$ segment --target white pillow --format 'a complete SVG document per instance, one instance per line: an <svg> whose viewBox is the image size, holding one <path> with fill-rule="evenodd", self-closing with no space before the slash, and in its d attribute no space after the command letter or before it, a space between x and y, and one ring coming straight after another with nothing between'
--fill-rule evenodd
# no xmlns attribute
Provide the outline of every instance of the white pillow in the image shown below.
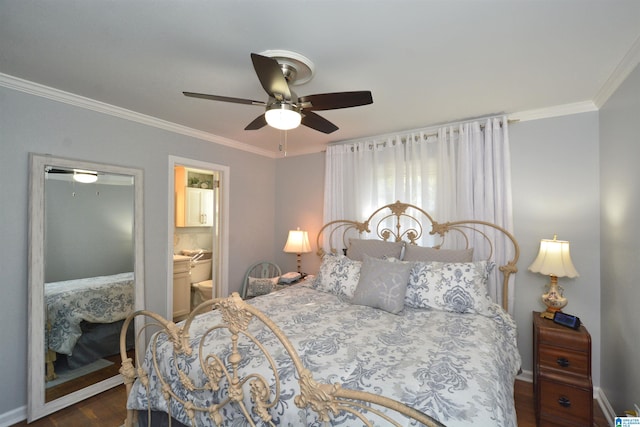
<svg viewBox="0 0 640 427"><path fill-rule="evenodd" d="M346 297L350 299L353 295L359 280L362 262L353 260L343 255L338 255L328 254L323 257L322 263L317 276L314 281L313 287L318 290Z"/></svg>
<svg viewBox="0 0 640 427"><path fill-rule="evenodd" d="M428 308L461 313L475 313L485 315L490 315L491 300L487 290L488 277L495 264L487 261L479 261L466 263L416 262L410 272L405 301L406 306L416 308Z"/></svg>

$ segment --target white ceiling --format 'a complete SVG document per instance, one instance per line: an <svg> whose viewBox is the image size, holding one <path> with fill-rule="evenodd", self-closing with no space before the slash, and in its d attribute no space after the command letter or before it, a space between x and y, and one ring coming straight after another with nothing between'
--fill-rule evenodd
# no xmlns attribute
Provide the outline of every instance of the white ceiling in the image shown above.
<svg viewBox="0 0 640 427"><path fill-rule="evenodd" d="M253 68L249 53L283 48L307 56L316 66L312 81L296 88L297 95L356 90L372 90L373 105L319 113L341 129L328 135L303 127L287 132L289 154L321 151L328 143L413 129L497 113L513 113L598 100L621 65L636 65L640 33L640 0L426 0L422 1L306 0L121 0L0 0L0 73L33 82L214 135L205 138L277 155L282 132L266 127L257 131L243 131L245 126L264 111L260 107L186 98L182 90L267 101Z"/></svg>

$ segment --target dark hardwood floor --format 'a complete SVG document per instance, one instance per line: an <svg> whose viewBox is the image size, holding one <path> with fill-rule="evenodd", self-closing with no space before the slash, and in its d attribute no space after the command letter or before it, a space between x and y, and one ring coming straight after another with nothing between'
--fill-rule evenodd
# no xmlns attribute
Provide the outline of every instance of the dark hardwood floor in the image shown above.
<svg viewBox="0 0 640 427"><path fill-rule="evenodd" d="M43 427L48 426L81 427L117 427L122 425L126 417L125 404L126 406L125 386L119 386L103 393L30 424L24 422L14 425L19 426ZM536 427L533 398L533 387L531 383L517 380L515 386L515 397L518 422L518 427ZM598 404L594 400L594 427L608 427L609 423L605 418Z"/></svg>

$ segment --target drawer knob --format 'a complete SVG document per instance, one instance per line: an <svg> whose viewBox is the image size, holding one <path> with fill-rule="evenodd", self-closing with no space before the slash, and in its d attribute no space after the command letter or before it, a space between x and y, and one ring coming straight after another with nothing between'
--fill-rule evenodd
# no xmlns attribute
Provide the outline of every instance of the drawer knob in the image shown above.
<svg viewBox="0 0 640 427"><path fill-rule="evenodd" d="M559 357L558 359L557 357L557 364L562 367L565 368L569 367L570 364L568 359L563 357Z"/></svg>
<svg viewBox="0 0 640 427"><path fill-rule="evenodd" d="M566 408L569 408L571 405L570 399L566 397L563 396L558 399L558 404Z"/></svg>

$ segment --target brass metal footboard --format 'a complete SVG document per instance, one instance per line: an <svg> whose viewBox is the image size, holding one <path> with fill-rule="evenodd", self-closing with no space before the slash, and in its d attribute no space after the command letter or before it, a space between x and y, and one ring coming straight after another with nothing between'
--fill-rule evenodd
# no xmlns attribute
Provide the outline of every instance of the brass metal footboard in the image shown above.
<svg viewBox="0 0 640 427"><path fill-rule="evenodd" d="M180 327L157 314L144 310L133 313L127 318L123 326L121 338L122 375L129 395L136 379L150 392L149 373L144 370L139 355L146 353L136 351L136 364L127 356L125 336L128 325L138 316L144 316L151 321L146 324L136 341L144 340L144 333L147 327L153 324L160 328L158 333L152 335L148 346L154 371L158 378L167 407L171 408L170 401L184 410L192 425L196 426L203 415L213 425L223 425L223 409L232 404L244 417L250 425L275 425L270 412L281 400L281 382L274 356L248 329L252 321L261 322L274 334L284 350L278 350L278 357L288 356L291 360L301 392L293 398L297 408L314 410L318 420L330 424L336 416L347 414L367 426L380 425L403 426L414 420L428 426L443 426L438 421L398 401L366 392L347 389L338 384L327 384L316 382L311 371L304 366L294 347L279 327L264 314L252 305L245 303L236 292L227 298L210 300L200 304ZM183 389L195 394L210 391L217 391L221 398L207 406L201 406L171 388L169 379L162 377L156 350L158 343L166 338L171 344L173 369ZM269 379L259 372L247 373L247 363L238 344L245 340L261 351L271 370ZM205 334L195 344L188 333L195 316L213 308L221 311L221 323L209 326ZM203 345L214 333L228 338L232 350L225 355L207 353ZM198 359L206 380L204 384L195 384L180 362L194 356L194 352L198 352ZM136 410L128 410L125 426L132 427L136 422ZM247 405L246 392L250 397L251 405ZM167 417L172 416L170 408Z"/></svg>

